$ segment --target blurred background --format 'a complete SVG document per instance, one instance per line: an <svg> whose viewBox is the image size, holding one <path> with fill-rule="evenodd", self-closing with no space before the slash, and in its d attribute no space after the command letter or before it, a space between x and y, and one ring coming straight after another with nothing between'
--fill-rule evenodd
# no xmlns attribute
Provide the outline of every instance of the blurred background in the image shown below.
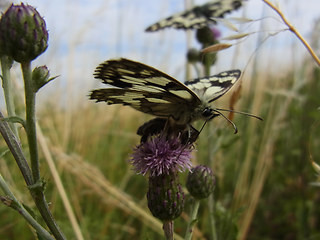
<svg viewBox="0 0 320 240"><path fill-rule="evenodd" d="M132 149L140 142L135 130L151 117L126 107L96 104L87 100L91 89L103 87L93 76L94 69L105 60L122 57L142 62L157 68L183 82L191 78L200 77L193 66L187 64L187 49L201 47L195 37L195 31L169 29L148 33L143 31L150 25L166 17L190 7L208 2L201 0L167 0L163 1L131 0L68 0L29 0L23 1L35 7L46 21L49 32L49 46L46 52L33 62L33 66L47 65L53 76L60 76L38 92L37 109L39 125L42 175L47 182L46 194L55 217L69 239L162 239L160 223L152 217L146 205L147 178L135 174L128 163ZM240 131L235 136L231 127L224 119L214 119L201 134L197 143L194 164L207 164L214 170L218 182L214 194L214 202L203 201L200 207L199 220L193 239L212 239L208 208L213 205L219 239L320 239L320 197L316 174L311 164L312 159L319 163L320 144L319 137L319 107L320 85L319 68L299 40L285 26L278 15L261 0L247 0L241 8L225 16L225 18L244 18L253 20L246 23L235 22L238 32L220 23L213 26L220 34L218 41L235 45L218 53L210 70L212 74L235 68L243 70L242 81L214 105L228 109L230 105L237 110L248 112L262 117L265 121L261 122L242 115L231 116ZM311 45L319 57L320 4L318 0L280 0L276 2L287 18ZM0 239L34 239L34 232L17 213L3 205L0 208ZM20 200L30 207L35 208L10 153L1 156L0 171ZM23 105L23 85L19 65L13 65L12 76L16 89L16 102L19 116L24 116ZM186 210L176 222L176 233L184 236L191 198L187 198ZM250 33L249 37L228 41L222 39L240 33ZM56 184L56 178L61 179L67 195L65 200ZM2 13L12 2L2 0L0 5ZM78 224L70 224L70 212L74 213ZM2 137L0 143L1 153L7 149ZM47 161L54 163L58 172L48 166ZM26 139L21 128L22 144L26 146ZM72 209L65 210L66 201L71 202ZM2 91L0 109L5 110ZM185 181L185 174L181 175L181 183ZM81 234L76 236L75 229L79 229Z"/></svg>

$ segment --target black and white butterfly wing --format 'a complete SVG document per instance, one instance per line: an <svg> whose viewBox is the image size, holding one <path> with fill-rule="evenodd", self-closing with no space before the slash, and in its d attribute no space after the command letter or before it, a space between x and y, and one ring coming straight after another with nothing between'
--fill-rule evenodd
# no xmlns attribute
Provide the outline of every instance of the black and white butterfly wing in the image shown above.
<svg viewBox="0 0 320 240"><path fill-rule="evenodd" d="M201 102L197 95L183 84L170 76L156 69L141 63L122 58L117 60L109 60L99 65L95 71L94 77L100 79L104 83L109 84L118 88L112 88L100 89L92 91L90 98L96 100L97 102L104 101L110 104L117 104L128 105L142 112L154 115L160 117L171 117L175 120L182 123L188 123L193 120L189 113L199 106Z"/></svg>
<svg viewBox="0 0 320 240"><path fill-rule="evenodd" d="M196 6L193 8L177 14L175 14L160 21L150 26L146 30L147 32L151 32L170 27L178 29L198 29L207 26L211 23L216 23L212 18L222 18L225 14L237 9L242 5L242 0L215 0L200 6Z"/></svg>
<svg viewBox="0 0 320 240"><path fill-rule="evenodd" d="M236 82L240 77L241 75L241 71L239 70L228 70L230 71L225 71L213 76L200 78L185 82L186 86L197 94L203 102L211 103L226 93Z"/></svg>

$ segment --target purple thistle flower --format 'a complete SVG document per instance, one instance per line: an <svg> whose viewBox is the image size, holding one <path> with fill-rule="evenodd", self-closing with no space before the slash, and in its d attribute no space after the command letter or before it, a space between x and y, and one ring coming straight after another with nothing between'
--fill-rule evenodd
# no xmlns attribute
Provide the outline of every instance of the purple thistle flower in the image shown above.
<svg viewBox="0 0 320 240"><path fill-rule="evenodd" d="M212 27L211 29L214 39L217 39L221 37L221 33L219 29L215 27Z"/></svg>
<svg viewBox="0 0 320 240"><path fill-rule="evenodd" d="M178 136L172 136L167 138L161 134L151 138L146 142L139 145L135 148L130 160L131 164L134 166L134 170L138 173L144 175L148 173L151 177L153 176L168 175L175 172L179 171L181 172L187 169L190 171L192 165L190 159L193 148L192 144L181 144L180 140Z"/></svg>

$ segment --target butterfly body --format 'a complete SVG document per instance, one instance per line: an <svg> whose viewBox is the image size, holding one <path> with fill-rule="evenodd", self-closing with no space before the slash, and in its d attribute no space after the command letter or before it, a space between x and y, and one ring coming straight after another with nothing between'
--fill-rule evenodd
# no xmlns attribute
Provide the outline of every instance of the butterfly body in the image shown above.
<svg viewBox="0 0 320 240"><path fill-rule="evenodd" d="M109 104L118 104L127 105L139 111L159 117L174 119L178 125L187 125L194 121L201 119L208 121L219 114L211 104L212 102L220 97L228 91L240 77L241 73L239 70L232 70L208 77L200 78L189 81L184 84L170 76L154 68L141 63L122 58L106 61L96 68L94 76L99 79L115 88L98 89L91 92L90 98L99 102L103 101Z"/></svg>

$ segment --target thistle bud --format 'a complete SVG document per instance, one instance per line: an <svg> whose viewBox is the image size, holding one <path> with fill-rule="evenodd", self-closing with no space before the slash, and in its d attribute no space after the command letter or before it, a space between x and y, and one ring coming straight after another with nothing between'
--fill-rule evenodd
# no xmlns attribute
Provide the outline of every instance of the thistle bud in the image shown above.
<svg viewBox="0 0 320 240"><path fill-rule="evenodd" d="M29 5L24 5L22 2L21 5L11 5L8 9L2 16L0 20L0 53L4 54L12 58L18 62L29 62L37 57L46 50L47 46L48 36L48 32L46 28L46 24L44 20L35 8Z"/></svg>
<svg viewBox="0 0 320 240"><path fill-rule="evenodd" d="M201 55L200 51L196 50L198 49L192 48L190 50L189 48L187 55L187 59L189 63L195 63L201 60Z"/></svg>
<svg viewBox="0 0 320 240"><path fill-rule="evenodd" d="M43 66L39 66L35 68L32 72L32 80L33 80L35 84L34 85L35 89L33 90L36 92L42 87L49 82L57 77L57 76L50 78L49 69L45 65Z"/></svg>
<svg viewBox="0 0 320 240"><path fill-rule="evenodd" d="M149 187L147 195L148 202L148 206L153 216L161 220L166 221L174 220L175 218L179 217L183 210L184 204L184 194L176 174L172 174L168 175L162 174L164 175L149 177Z"/></svg>
<svg viewBox="0 0 320 240"><path fill-rule="evenodd" d="M215 41L215 36L211 29L209 27L205 27L197 30L196 35L197 40L204 46L212 45L216 40Z"/></svg>
<svg viewBox="0 0 320 240"><path fill-rule="evenodd" d="M189 173L187 180L186 186L189 192L194 198L199 199L207 198L213 191L215 183L215 179L212 171L209 167L201 165L198 166L192 169L192 172Z"/></svg>

